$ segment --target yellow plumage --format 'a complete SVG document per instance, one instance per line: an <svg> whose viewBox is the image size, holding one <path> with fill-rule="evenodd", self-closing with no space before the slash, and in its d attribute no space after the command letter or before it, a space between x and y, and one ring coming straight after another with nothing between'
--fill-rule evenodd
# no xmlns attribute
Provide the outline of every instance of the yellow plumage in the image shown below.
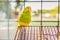
<svg viewBox="0 0 60 40"><path fill-rule="evenodd" d="M31 7L29 6L25 8L18 20L18 22L19 26L26 27L30 24L31 20Z"/></svg>

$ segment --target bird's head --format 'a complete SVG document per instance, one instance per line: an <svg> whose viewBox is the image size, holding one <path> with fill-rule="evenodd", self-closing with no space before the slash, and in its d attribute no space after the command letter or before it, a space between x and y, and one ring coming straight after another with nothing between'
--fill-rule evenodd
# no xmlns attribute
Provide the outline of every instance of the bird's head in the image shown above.
<svg viewBox="0 0 60 40"><path fill-rule="evenodd" d="M25 12L30 12L31 14L32 10L30 6L29 6L25 8L24 11Z"/></svg>

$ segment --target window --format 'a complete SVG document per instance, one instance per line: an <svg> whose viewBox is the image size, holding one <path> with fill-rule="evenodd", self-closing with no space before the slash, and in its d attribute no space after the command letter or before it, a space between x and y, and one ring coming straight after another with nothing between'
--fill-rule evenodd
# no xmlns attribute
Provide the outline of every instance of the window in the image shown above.
<svg viewBox="0 0 60 40"><path fill-rule="evenodd" d="M58 40L57 35L54 35L54 33L57 34L58 32L60 32L60 30L59 29L60 29L60 1L59 0L0 0L0 40L14 40L15 34L16 33L16 30L18 26L18 19L20 14L22 13L25 7L30 6L32 8L32 20L31 23L28 25L31 26L31 27L34 30L33 28L35 28L36 30L34 31L39 30L36 32L41 31L42 32L42 35L41 36L42 39L41 40L46 40L43 38L47 36L48 37L48 40ZM50 33L51 32L51 35L48 34L48 32ZM36 28L39 28L40 27L40 29L36 29ZM59 29L57 29L59 27ZM19 5L17 6L17 5ZM41 30L41 29L43 29ZM53 33L53 32L55 32ZM45 33L47 33L45 34ZM59 2L58 1L59 1ZM28 29L28 28L27 29ZM30 29L31 30L31 29ZM29 30L28 31L29 31ZM49 30L50 30L50 31ZM46 34L47 34L47 35ZM39 36L39 35L38 35ZM51 35L52 35L52 36ZM37 40L37 39L36 40Z"/></svg>

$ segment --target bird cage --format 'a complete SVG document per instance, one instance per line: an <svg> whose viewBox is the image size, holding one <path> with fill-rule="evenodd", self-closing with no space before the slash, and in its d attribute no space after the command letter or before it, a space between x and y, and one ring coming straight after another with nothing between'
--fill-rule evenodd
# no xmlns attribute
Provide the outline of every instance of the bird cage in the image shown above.
<svg viewBox="0 0 60 40"><path fill-rule="evenodd" d="M18 34L19 35L15 37L15 40L60 40L60 33L59 33L60 31L60 27L54 26L50 27L52 26L45 26L39 27L41 26L38 27L34 26L36 27L32 27L28 26L30 27L22 27Z"/></svg>

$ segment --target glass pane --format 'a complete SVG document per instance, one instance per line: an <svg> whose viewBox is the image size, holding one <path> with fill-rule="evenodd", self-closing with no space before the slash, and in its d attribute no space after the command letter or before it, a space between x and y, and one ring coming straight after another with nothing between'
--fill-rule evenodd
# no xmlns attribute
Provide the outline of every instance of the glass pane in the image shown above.
<svg viewBox="0 0 60 40"><path fill-rule="evenodd" d="M17 28L18 27L17 22L9 22L9 40L14 40L15 35Z"/></svg>
<svg viewBox="0 0 60 40"><path fill-rule="evenodd" d="M60 1L60 0L57 0L59 1Z"/></svg>
<svg viewBox="0 0 60 40"><path fill-rule="evenodd" d="M10 16L10 14L12 12L8 11L8 9L10 10L9 6L8 5L10 4L6 2L0 2L0 21L3 21L4 20L4 21L7 21L10 17L9 16ZM9 13L8 13L9 12Z"/></svg>
<svg viewBox="0 0 60 40"><path fill-rule="evenodd" d="M0 0L0 1L4 1L4 2L8 0Z"/></svg>
<svg viewBox="0 0 60 40"><path fill-rule="evenodd" d="M30 26L34 27L32 26L38 26L36 27L41 26L41 22L32 22L31 21Z"/></svg>
<svg viewBox="0 0 60 40"><path fill-rule="evenodd" d="M42 1L40 0L24 0L27 1Z"/></svg>
<svg viewBox="0 0 60 40"><path fill-rule="evenodd" d="M23 0L8 0L11 1L25 1Z"/></svg>
<svg viewBox="0 0 60 40"><path fill-rule="evenodd" d="M38 10L41 10L41 3L39 2L25 2L25 7L30 6L32 9L32 21L41 21L41 12Z"/></svg>
<svg viewBox="0 0 60 40"><path fill-rule="evenodd" d="M42 26L57 26L58 24L58 22L42 22Z"/></svg>
<svg viewBox="0 0 60 40"><path fill-rule="evenodd" d="M21 13L24 8L24 2L18 2L20 3L14 2L10 2L10 5L9 5L11 9L12 10L8 10L11 11L10 16L11 18L9 19L18 19L19 15L20 13L21 15ZM18 6L17 7L17 5L18 5Z"/></svg>
<svg viewBox="0 0 60 40"><path fill-rule="evenodd" d="M60 23L59 21L59 25L60 27Z"/></svg>
<svg viewBox="0 0 60 40"><path fill-rule="evenodd" d="M7 22L9 17L8 10L9 7L6 5L10 3L4 2L5 1L7 1L5 0L3 1L4 0L2 0L3 2L0 2L0 39L3 40L8 40L8 22Z"/></svg>
<svg viewBox="0 0 60 40"><path fill-rule="evenodd" d="M15 0L8 0L11 1L17 1Z"/></svg>
<svg viewBox="0 0 60 40"><path fill-rule="evenodd" d="M3 40L8 40L8 27L7 22L0 22L0 39Z"/></svg>
<svg viewBox="0 0 60 40"><path fill-rule="evenodd" d="M59 3L59 22L60 20L60 1Z"/></svg>
<svg viewBox="0 0 60 40"><path fill-rule="evenodd" d="M59 1L57 0L42 0L45 1Z"/></svg>
<svg viewBox="0 0 60 40"><path fill-rule="evenodd" d="M59 27L60 25L60 1L59 3Z"/></svg>
<svg viewBox="0 0 60 40"><path fill-rule="evenodd" d="M42 20L45 21L58 21L58 2L43 2L42 7Z"/></svg>

